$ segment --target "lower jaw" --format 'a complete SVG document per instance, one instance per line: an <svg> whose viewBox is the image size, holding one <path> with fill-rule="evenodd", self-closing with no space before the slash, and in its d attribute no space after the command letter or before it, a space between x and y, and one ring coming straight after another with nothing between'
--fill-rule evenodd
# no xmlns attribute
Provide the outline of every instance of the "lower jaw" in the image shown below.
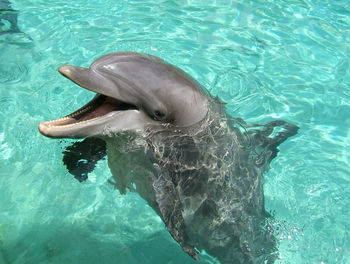
<svg viewBox="0 0 350 264"><path fill-rule="evenodd" d="M106 115L111 112L118 110L118 109L122 103L116 99L102 95L97 95L88 103L76 111L64 117L54 120L41 123L46 126L56 127L60 127L71 126L76 124L80 124L84 122L90 121L99 117Z"/></svg>

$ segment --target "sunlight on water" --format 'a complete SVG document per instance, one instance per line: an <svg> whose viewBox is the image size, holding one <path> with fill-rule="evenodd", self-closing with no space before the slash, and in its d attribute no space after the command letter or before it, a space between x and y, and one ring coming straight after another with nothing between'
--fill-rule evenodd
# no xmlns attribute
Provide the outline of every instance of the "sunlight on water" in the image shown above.
<svg viewBox="0 0 350 264"><path fill-rule="evenodd" d="M279 263L348 263L350 259L350 192L349 188L350 174L350 70L350 5L346 0L334 1L302 0L254 1L205 0L157 1L48 0L33 1L11 0L12 8L19 12L0 11L0 169L0 263L12 264L37 263L194 263L169 235L160 219L145 202L134 193L122 196L106 181L111 177L105 161L101 161L87 181L81 184L70 175L62 163L62 150L70 142L46 139L38 133L37 126L40 121L52 119L72 112L90 99L92 95L57 74L57 68L64 64L87 66L101 55L111 52L129 50L156 55L188 72L213 94L226 102L228 113L252 123L282 119L300 126L299 134L281 145L279 154L265 175L265 207L274 216L269 222L279 243ZM213 258L203 254L200 263L217 263ZM20 31L14 33L8 31L16 20Z"/></svg>

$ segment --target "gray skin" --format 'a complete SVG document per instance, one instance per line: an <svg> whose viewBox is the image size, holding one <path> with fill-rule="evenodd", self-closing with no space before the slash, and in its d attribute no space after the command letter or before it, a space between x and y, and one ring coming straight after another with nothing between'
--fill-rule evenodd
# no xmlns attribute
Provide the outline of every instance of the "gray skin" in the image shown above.
<svg viewBox="0 0 350 264"><path fill-rule="evenodd" d="M128 52L108 54L96 60L88 69L72 66L61 66L59 72L82 87L106 96L103 106L94 110L85 110L91 103L62 119L40 123L39 130L45 136L56 138L76 138L97 137L105 140L107 144L108 164L113 176L115 185L121 193L126 193L127 189L138 192L158 214L163 220L170 234L191 257L198 259L198 251L203 249L224 263L273 263L276 256L276 245L273 235L264 227L268 215L265 210L261 176L277 153L277 146L289 137L295 134L298 128L283 121L274 121L263 126L248 127L242 121L227 116L224 110L224 105L218 100L210 97L198 83L179 69L153 56ZM281 131L272 136L275 127Z"/></svg>
<svg viewBox="0 0 350 264"><path fill-rule="evenodd" d="M208 99L199 85L182 71L168 64L163 63L160 59L149 55L141 55L134 53L113 53L101 57L91 64L89 69L66 65L59 68L60 73L80 86L90 90L119 100L137 107L136 109L115 112L100 119L68 127L51 126L44 122L39 125L40 132L49 137L80 138L104 135L107 126L112 132L144 130L150 126L161 127L165 124L170 124L181 127L188 126L198 122L204 118L208 110Z"/></svg>

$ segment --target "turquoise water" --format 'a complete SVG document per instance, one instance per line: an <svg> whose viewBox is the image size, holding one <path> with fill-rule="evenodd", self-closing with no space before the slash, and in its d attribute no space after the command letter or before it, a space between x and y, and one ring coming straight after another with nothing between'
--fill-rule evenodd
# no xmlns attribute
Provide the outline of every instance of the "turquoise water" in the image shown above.
<svg viewBox="0 0 350 264"><path fill-rule="evenodd" d="M62 150L70 142L48 139L38 133L37 126L40 121L52 119L72 112L90 99L93 94L78 87L58 74L56 69L63 64L87 66L96 58L110 52L128 50L157 55L188 72L213 94L227 102L227 110L231 115L242 118L248 122L266 122L275 119L282 119L300 126L299 134L281 145L279 155L271 164L271 168L265 175L266 209L274 215L271 221L279 246L279 260L275 263L350 263L350 150L350 4L347 0L331 1L304 0L252 1L199 0L195 1L104 1L12 0L12 8L18 10L18 26L22 33L0 35L0 162L0 263L12 264L33 263L170 263L194 263L169 235L160 219L135 192L121 195L106 181L111 177L105 160L99 162L97 167L86 182L80 183L73 178L62 164ZM212 257L202 253L201 263L217 263ZM5 34L7 25L0 14L0 27Z"/></svg>

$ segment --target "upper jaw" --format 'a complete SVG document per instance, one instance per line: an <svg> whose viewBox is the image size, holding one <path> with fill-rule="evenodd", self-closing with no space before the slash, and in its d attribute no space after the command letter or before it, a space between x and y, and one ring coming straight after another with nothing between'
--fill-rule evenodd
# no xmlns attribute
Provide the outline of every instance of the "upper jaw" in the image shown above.
<svg viewBox="0 0 350 264"><path fill-rule="evenodd" d="M63 65L58 70L63 76L84 88L99 94L105 95L109 97L115 98L127 103L133 103L131 102L126 102L128 100L123 97L120 93L118 88L115 83L108 78L106 78L100 74L100 73L93 69L85 68L69 65Z"/></svg>

